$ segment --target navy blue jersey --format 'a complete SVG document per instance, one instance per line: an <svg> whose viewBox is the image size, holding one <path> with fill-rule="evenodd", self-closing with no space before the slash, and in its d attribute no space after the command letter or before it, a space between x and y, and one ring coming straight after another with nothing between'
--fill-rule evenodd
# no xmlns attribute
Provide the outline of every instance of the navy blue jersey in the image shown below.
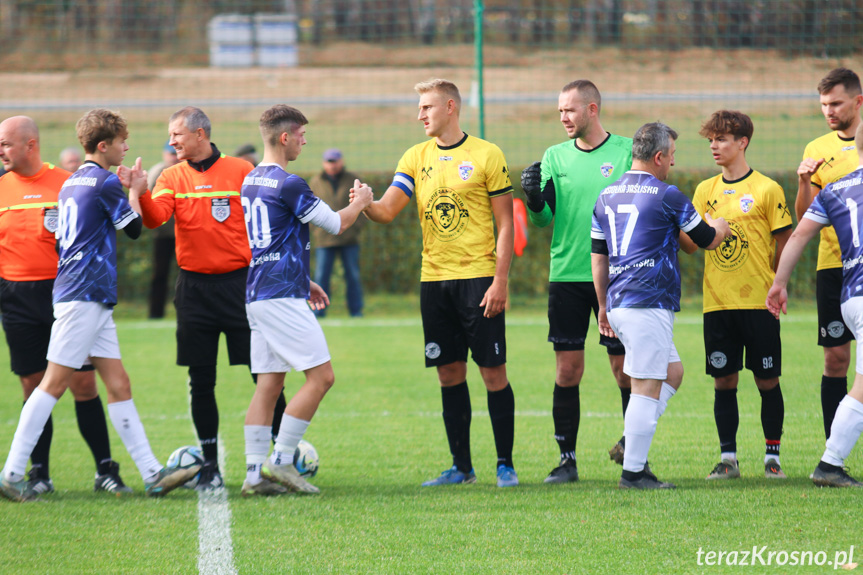
<svg viewBox="0 0 863 575"><path fill-rule="evenodd" d="M242 188L242 203L252 255L246 290L246 302L288 297L309 299L310 295L310 247L308 223L320 201L310 189L305 180L286 171L276 164L261 164L246 176Z"/></svg>
<svg viewBox="0 0 863 575"><path fill-rule="evenodd" d="M53 303L77 301L99 302L111 306L117 304L116 230L122 229L138 216L131 208L118 177L111 172L92 162L87 162L67 179L60 190L58 201L59 223L56 235L59 246L58 272L53 291Z"/></svg>
<svg viewBox="0 0 863 575"><path fill-rule="evenodd" d="M858 167L855 171L825 187L814 199L804 217L825 225L832 225L838 238L841 254L843 273L843 281L841 295L841 304L851 298L863 295L863 249L860 237L860 225L863 220L863 167Z"/></svg>
<svg viewBox="0 0 863 575"><path fill-rule="evenodd" d="M609 280L606 309L625 308L654 308L680 311L680 275L677 252L679 230L690 231L702 220L690 200L675 187L659 180L647 172L631 171L623 175L620 180L602 191L594 208L591 233L592 238L607 241L609 257Z"/></svg>

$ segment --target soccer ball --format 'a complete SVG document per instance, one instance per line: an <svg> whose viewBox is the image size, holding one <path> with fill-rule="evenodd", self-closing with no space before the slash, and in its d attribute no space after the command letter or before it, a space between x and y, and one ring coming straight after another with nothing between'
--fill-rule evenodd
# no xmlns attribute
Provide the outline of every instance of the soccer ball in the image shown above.
<svg viewBox="0 0 863 575"><path fill-rule="evenodd" d="M304 440L300 440L294 454L293 462L294 466L302 477L306 478L310 478L315 476L318 470L319 464L319 456L313 445Z"/></svg>
<svg viewBox="0 0 863 575"><path fill-rule="evenodd" d="M166 467L170 469L177 468L188 468L203 465L204 459L201 451L199 447L190 445L181 447L172 452L167 461ZM184 487L190 488L194 488L197 484L200 474L196 474L195 476L184 484Z"/></svg>

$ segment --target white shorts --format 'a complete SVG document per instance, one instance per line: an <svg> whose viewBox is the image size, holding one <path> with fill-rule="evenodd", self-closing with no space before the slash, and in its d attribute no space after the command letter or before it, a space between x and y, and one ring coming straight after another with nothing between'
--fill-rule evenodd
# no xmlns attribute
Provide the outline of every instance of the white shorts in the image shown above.
<svg viewBox="0 0 863 575"><path fill-rule="evenodd" d="M681 362L673 341L674 312L670 310L647 308L617 308L608 313L609 322L624 346L626 352L623 369L624 373L635 379L653 379L666 381L668 364Z"/></svg>
<svg viewBox="0 0 863 575"><path fill-rule="evenodd" d="M116 327L112 316L113 308L98 302L73 301L54 304L55 321L52 326L47 359L56 364L77 369L88 363L88 357L121 359Z"/></svg>
<svg viewBox="0 0 863 575"><path fill-rule="evenodd" d="M852 333L857 341L861 341L860 337L863 336L863 297L853 297L840 305L842 317L845 323ZM856 373L863 374L863 353L858 342L857 356L855 368Z"/></svg>
<svg viewBox="0 0 863 575"><path fill-rule="evenodd" d="M266 373L284 373L292 370L304 371L330 361L330 356L324 334L315 316L304 299L292 298L279 298L269 300L257 301L245 305L251 332L251 370L253 374Z"/></svg>

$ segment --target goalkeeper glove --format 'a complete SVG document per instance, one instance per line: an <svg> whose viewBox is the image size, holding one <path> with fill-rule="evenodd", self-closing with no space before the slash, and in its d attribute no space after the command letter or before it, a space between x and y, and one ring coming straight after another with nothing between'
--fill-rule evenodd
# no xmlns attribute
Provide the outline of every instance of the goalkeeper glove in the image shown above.
<svg viewBox="0 0 863 575"><path fill-rule="evenodd" d="M540 188L541 184L541 162L534 162L522 171L521 178L521 185L527 199L527 205L529 209L534 212L541 212L545 204Z"/></svg>

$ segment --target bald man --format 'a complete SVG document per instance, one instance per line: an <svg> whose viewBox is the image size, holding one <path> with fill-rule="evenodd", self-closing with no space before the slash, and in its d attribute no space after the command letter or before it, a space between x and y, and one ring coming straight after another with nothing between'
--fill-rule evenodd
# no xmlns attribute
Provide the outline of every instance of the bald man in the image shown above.
<svg viewBox="0 0 863 575"><path fill-rule="evenodd" d="M81 151L76 147L68 147L61 151L59 158L59 165L65 170L69 172L75 172L82 163Z"/></svg>
<svg viewBox="0 0 863 575"><path fill-rule="evenodd" d="M57 200L60 189L71 173L41 161L38 127L30 117L15 116L0 123L0 160L8 173L0 179L0 310L11 361L11 370L19 377L25 402L41 381L47 366L46 356L53 322L52 290L57 272L58 256L55 247L55 233L58 222ZM94 457L97 469L94 490L119 494L131 491L120 478L118 464L112 460L104 410L96 386L96 380L92 366L87 365L75 374L70 388L74 397L79 429ZM38 493L48 493L55 490L49 474L49 455L53 426L50 417L31 456L30 487Z"/></svg>

